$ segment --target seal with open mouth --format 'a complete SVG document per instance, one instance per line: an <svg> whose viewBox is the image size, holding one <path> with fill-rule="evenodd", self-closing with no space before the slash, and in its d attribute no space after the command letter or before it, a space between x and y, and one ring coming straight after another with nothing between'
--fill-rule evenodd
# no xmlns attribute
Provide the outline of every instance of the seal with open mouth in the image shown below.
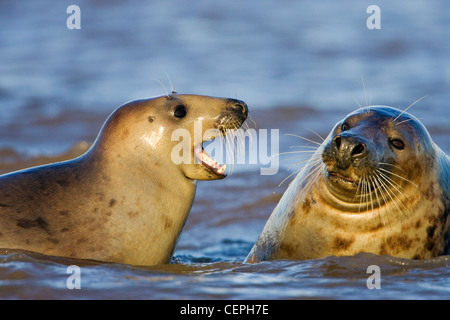
<svg viewBox="0 0 450 320"><path fill-rule="evenodd" d="M414 259L426 259L449 253L450 213L450 159L432 140L425 127L412 115L390 107L374 106L357 110L338 123L307 164L292 182L274 210L246 261L253 262L270 259L312 259L335 255L351 255L361 252L368 252Z"/></svg>
<svg viewBox="0 0 450 320"><path fill-rule="evenodd" d="M172 151L178 142L172 140L173 130L182 129L190 133L194 143L194 123L201 122L203 132L215 129L217 136L240 127L247 117L248 110L246 104L240 100L204 96L171 94L167 96L130 102L115 110L107 120L93 145L84 155L72 160L23 170L0 176L0 247L33 251L50 255L142 265L154 265L168 262L190 211L196 188L196 180L207 180L222 179L226 176L225 167L219 164L202 149L202 139L190 148L192 162L173 163Z"/></svg>

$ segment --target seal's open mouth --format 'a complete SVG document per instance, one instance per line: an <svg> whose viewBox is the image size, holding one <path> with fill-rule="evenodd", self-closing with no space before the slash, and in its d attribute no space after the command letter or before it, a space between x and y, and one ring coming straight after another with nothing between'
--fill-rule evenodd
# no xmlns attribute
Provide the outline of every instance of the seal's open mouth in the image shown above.
<svg viewBox="0 0 450 320"><path fill-rule="evenodd" d="M226 163L222 166L206 152L203 148L203 143L201 143L194 148L194 154L195 156L201 163L204 166L210 171L220 176L225 176Z"/></svg>

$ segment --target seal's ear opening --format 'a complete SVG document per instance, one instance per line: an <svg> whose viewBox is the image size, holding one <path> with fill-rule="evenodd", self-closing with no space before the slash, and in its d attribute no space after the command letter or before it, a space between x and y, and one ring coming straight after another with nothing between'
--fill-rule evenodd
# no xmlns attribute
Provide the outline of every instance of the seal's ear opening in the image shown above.
<svg viewBox="0 0 450 320"><path fill-rule="evenodd" d="M149 116L148 119L148 120L151 124L154 120L154 117L153 116Z"/></svg>

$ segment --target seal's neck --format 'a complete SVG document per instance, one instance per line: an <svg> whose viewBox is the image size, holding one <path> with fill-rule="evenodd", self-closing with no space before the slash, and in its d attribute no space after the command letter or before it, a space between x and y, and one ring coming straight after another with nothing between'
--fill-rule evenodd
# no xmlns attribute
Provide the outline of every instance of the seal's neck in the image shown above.
<svg viewBox="0 0 450 320"><path fill-rule="evenodd" d="M107 208L110 223L116 227L108 230L111 239L111 251L114 256L112 260L123 260L127 263L140 265L168 263L191 208L195 194L196 182L187 178L175 170L169 171L167 167L156 162L149 161L146 168L142 163L127 161L127 158L118 158L108 157L94 148L78 160L85 171L91 172L89 184L98 186L98 191L93 193L94 201L107 202L102 206ZM129 232L130 228L133 232Z"/></svg>

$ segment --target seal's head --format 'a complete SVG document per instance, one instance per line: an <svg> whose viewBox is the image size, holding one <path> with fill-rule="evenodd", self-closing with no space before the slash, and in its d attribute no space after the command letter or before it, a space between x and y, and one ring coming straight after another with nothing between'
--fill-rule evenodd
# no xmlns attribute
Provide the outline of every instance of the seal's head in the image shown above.
<svg viewBox="0 0 450 320"><path fill-rule="evenodd" d="M383 106L370 106L351 113L338 123L288 188L267 222L257 242L247 258L248 263L269 259L312 259L335 255L351 255L361 252L369 252L423 260L450 252L450 224L450 160L439 147L435 145L426 129L418 119L403 111Z"/></svg>
<svg viewBox="0 0 450 320"><path fill-rule="evenodd" d="M108 119L99 135L93 149L103 153L103 157L111 159L129 158L127 164L132 163L136 166L146 166L150 165L170 167L170 171L174 174L179 173L192 180L206 180L221 179L226 176L225 167L218 163L204 151L202 146L203 142L222 136L239 128L246 119L248 112L247 106L243 101L225 98L218 98L196 95L184 95L173 94L151 99L133 101L118 108ZM120 145L116 141L121 141Z"/></svg>
<svg viewBox="0 0 450 320"><path fill-rule="evenodd" d="M325 184L334 198L334 204L346 211L362 211L362 207L367 208L377 207L395 198L397 191L415 188L422 182L422 172L431 169L435 162L436 152L431 139L425 127L412 115L390 107L376 106L360 109L350 114L337 124L323 145L322 158L326 168L325 173Z"/></svg>

